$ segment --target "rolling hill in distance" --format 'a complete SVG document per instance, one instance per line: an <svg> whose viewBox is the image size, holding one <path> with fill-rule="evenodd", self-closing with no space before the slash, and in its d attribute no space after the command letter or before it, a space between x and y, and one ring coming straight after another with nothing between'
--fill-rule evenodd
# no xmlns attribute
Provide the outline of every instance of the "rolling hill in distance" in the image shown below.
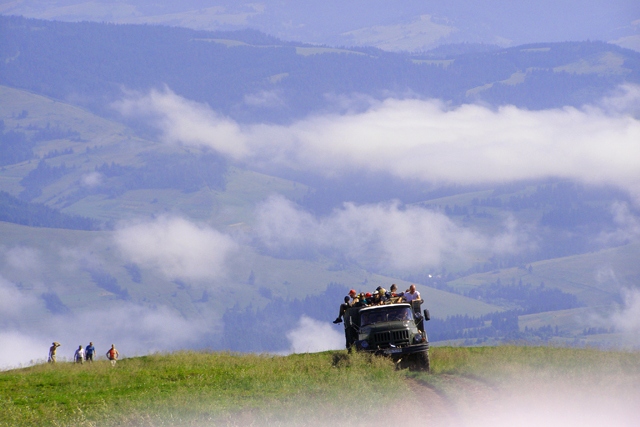
<svg viewBox="0 0 640 427"><path fill-rule="evenodd" d="M0 13L34 18L75 22L88 21L127 24L156 24L212 31L227 30L255 29L282 39L337 46L372 46L393 51L424 51L444 44L463 43L487 44L507 47L536 42L561 42L571 40L601 40L617 44L623 47L640 49L638 30L640 9L636 3L623 0L610 1L594 0L587 4L573 0L526 2L511 4L494 0L469 1L465 0L453 0L445 3L410 0L400 4L388 0L366 1L356 0L346 3L332 0L299 2L266 0L259 2L190 0L177 3L168 1L128 0L115 3L103 0L87 3L80 0L65 0L54 3L40 0L24 0L17 2L0 0Z"/></svg>
<svg viewBox="0 0 640 427"><path fill-rule="evenodd" d="M639 266L638 159L640 53L599 41L538 43L506 47L479 45L446 45L419 53L393 52L371 47L322 46L281 40L254 30L210 31L152 25L59 22L0 15L0 291L3 298L0 337L13 351L0 353L3 367L43 356L52 340L66 343L115 341L131 355L184 347L257 352L298 352L342 348L341 327L330 325L348 288L366 291L395 283L402 288L416 282L433 317L428 329L432 342L486 344L510 341L636 347Z"/></svg>

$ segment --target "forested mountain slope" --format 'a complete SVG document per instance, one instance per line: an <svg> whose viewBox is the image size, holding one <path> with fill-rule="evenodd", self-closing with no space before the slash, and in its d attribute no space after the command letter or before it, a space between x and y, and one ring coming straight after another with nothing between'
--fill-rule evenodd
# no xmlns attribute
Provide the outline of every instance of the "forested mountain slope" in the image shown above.
<svg viewBox="0 0 640 427"><path fill-rule="evenodd" d="M143 91L167 86L181 96L210 105L213 109L242 121L276 120L287 121L332 107L330 94L334 96L360 94L378 98L413 95L457 103L481 101L497 105L508 103L534 109L586 104L625 82L640 82L640 53L599 42L572 42L531 45L456 56L414 56L369 48L335 49L284 42L254 31L226 32L207 32L157 26L116 25L89 23L63 23L2 16L0 30L4 42L0 48L0 84L26 89L58 99L67 99L104 111L105 104L121 96L123 89Z"/></svg>

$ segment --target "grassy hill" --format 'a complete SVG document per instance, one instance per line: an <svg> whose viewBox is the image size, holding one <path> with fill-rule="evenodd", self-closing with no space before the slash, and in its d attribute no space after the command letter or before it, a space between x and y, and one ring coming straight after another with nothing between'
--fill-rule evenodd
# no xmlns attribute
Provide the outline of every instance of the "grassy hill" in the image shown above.
<svg viewBox="0 0 640 427"><path fill-rule="evenodd" d="M464 420L470 417L478 422L488 417L495 420L505 416L505 408L498 412L496 405L508 402L515 394L528 400L532 407L541 409L545 406L544 395L557 397L557 389L577 391L560 399L566 403L564 414L570 413L575 401L596 388L608 399L617 399L615 408L618 417L635 408L632 403L638 392L635 385L640 377L640 360L636 353L612 352L543 347L505 347L459 348L432 348L432 374L396 370L388 359L336 352L281 356L196 352L161 354L120 360L114 368L105 360L82 365L65 362L56 365L44 364L0 373L0 425L86 426L103 425L275 425L380 425L398 417L396 403L409 401L415 409L402 415L404 419L442 425L453 419ZM594 409L584 407L585 414L591 414Z"/></svg>
<svg viewBox="0 0 640 427"><path fill-rule="evenodd" d="M640 274L640 266L633 261L640 255L640 244L633 243L590 253L558 258L531 263L530 268L516 267L496 270L484 273L473 274L448 282L450 286L464 293L478 286L499 281L506 285L513 285L522 282L538 285L543 282L546 287L556 288L568 293L576 295L581 303L588 306L594 306L605 305L620 301L620 290L627 288L636 288Z"/></svg>

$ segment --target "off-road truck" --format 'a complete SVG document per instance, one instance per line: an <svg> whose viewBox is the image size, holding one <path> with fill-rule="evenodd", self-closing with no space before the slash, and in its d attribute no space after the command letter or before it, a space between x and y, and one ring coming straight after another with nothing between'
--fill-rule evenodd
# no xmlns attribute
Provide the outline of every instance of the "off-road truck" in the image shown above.
<svg viewBox="0 0 640 427"><path fill-rule="evenodd" d="M428 371L430 367L428 337L423 323L430 319L428 309L421 313L421 307L422 301L414 301L410 303L387 304L374 306L352 307L347 309L344 315L344 326L347 349L370 352L391 357L399 366Z"/></svg>

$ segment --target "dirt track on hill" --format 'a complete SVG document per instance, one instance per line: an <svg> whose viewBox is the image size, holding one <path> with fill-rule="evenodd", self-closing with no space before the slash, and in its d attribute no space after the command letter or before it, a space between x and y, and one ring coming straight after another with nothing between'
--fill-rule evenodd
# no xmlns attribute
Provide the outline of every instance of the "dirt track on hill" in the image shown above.
<svg viewBox="0 0 640 427"><path fill-rule="evenodd" d="M395 400L384 399L373 406L364 401L362 406L357 405L346 407L339 402L317 402L297 407L301 411L285 412L266 412L256 409L232 414L213 423L194 423L199 427L206 425L245 426L263 427L267 426L354 427L370 427L402 425L440 427L564 427L578 425L582 427L638 427L638 403L640 399L640 383L623 376L583 377L564 376L555 372L542 375L519 375L510 379L492 380L471 376L447 374L438 374L406 379L406 392L399 394Z"/></svg>
<svg viewBox="0 0 640 427"><path fill-rule="evenodd" d="M414 379L408 379L407 384L415 398L415 402L420 409L420 415L416 418L426 425L442 427L466 425L468 420L475 414L480 412L484 413L500 410L500 403L499 392L496 388L484 381L473 378L450 375L439 375L433 385Z"/></svg>

